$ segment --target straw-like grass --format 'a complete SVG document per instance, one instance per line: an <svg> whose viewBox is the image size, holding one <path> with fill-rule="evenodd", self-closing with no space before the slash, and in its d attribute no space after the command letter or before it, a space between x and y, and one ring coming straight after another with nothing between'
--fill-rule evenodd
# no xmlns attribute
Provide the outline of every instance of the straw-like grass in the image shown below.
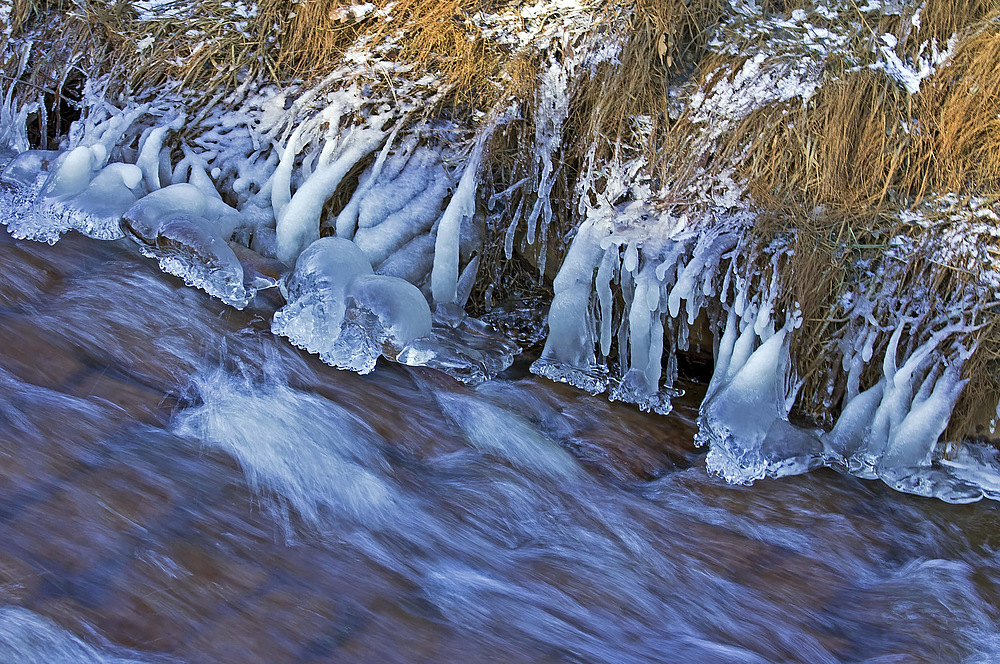
<svg viewBox="0 0 1000 664"><path fill-rule="evenodd" d="M959 44L948 66L941 68L921 91L920 117L926 127L920 158L920 169L914 169L914 176L920 177L919 191L932 187L938 190L974 194L1000 194L1000 25L998 16Z"/></svg>
<svg viewBox="0 0 1000 664"><path fill-rule="evenodd" d="M666 119L668 106L667 88L671 80L688 74L703 56L703 49L712 29L722 17L726 3L716 0L638 0L633 4L613 7L615 11L606 20L615 24L624 23L628 26L624 36L622 52L616 64L604 66L587 89L587 106L590 110L584 126L590 139L599 138L614 146L627 139L632 119L637 116L649 116L654 123L653 137ZM647 148L659 149L656 141Z"/></svg>

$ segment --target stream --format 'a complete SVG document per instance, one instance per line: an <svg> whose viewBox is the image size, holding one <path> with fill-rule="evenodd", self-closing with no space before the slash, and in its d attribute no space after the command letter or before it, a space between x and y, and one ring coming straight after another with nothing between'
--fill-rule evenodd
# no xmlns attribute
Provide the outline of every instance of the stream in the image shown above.
<svg viewBox="0 0 1000 664"><path fill-rule="evenodd" d="M123 241L101 242L70 233L53 247L0 234L0 662L479 662L906 663L993 662L1000 658L1000 520L994 501L959 506L897 493L882 484L826 471L735 487L706 472L704 454L693 447L698 386L667 416L651 415L528 374L526 361L474 389L433 371L383 363L367 377L333 369L270 334L271 291L264 291L244 312L232 309L164 274Z"/></svg>

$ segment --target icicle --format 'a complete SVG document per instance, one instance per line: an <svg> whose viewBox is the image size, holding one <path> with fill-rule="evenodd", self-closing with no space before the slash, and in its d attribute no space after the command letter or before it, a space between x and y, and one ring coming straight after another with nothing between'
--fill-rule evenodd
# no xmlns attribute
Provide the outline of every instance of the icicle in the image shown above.
<svg viewBox="0 0 1000 664"><path fill-rule="evenodd" d="M649 369L651 362L650 352L653 345L653 319L659 316L651 316L651 311L657 311L659 303L659 285L653 273L653 267L650 263L637 275L635 294L628 314L629 328L629 342L630 350L628 370L625 374L634 373L642 376L648 380L636 381L633 377L633 382L638 383L629 387L641 390L644 396L654 393L657 388L656 384L651 385L648 381ZM662 325L661 327L661 353L655 358L657 365L656 379L658 384L659 374L658 370L662 354Z"/></svg>
<svg viewBox="0 0 1000 664"><path fill-rule="evenodd" d="M743 328L736 341L733 350L724 379L727 384L743 367L757 346L757 337L753 327L753 319L740 321Z"/></svg>
<svg viewBox="0 0 1000 664"><path fill-rule="evenodd" d="M300 125L292 134L282 152L279 162L270 179L271 185L271 202L275 218L279 219L291 198L291 176L296 157L303 146L302 135L304 128Z"/></svg>
<svg viewBox="0 0 1000 664"><path fill-rule="evenodd" d="M630 241L627 245L623 262L624 269L630 273L635 274L638 266L638 244L634 241Z"/></svg>
<svg viewBox="0 0 1000 664"><path fill-rule="evenodd" d="M434 262L431 274L431 287L434 303L457 303L457 284L459 272L459 244L461 227L465 218L475 215L476 195L480 167L486 145L495 128L495 124L482 132L477 140L455 192L439 221L435 244Z"/></svg>
<svg viewBox="0 0 1000 664"><path fill-rule="evenodd" d="M599 303L601 329L600 334L600 350L602 357L606 357L610 354L612 339L613 297L611 286L615 271L618 267L620 259L619 249L616 244L606 250L600 264L596 277L595 286Z"/></svg>
<svg viewBox="0 0 1000 664"><path fill-rule="evenodd" d="M595 214L582 223L567 253L562 266L553 283L554 295L548 316L549 331L541 358L531 366L532 372L560 382L568 382L593 393L604 391L607 379L594 373L597 366L595 355L595 322L591 313L591 297L595 270L605 254L600 241L610 233L610 224L608 219Z"/></svg>
<svg viewBox="0 0 1000 664"><path fill-rule="evenodd" d="M544 276L547 262L548 244L548 220L546 220L546 224L541 228L541 235L538 250L538 273Z"/></svg>
<svg viewBox="0 0 1000 664"><path fill-rule="evenodd" d="M754 330L758 337L765 341L774 333L773 325L771 320L771 316L774 304L778 294L778 275L777 254L772 259L772 274L770 283L768 289L765 293L754 323Z"/></svg>
<svg viewBox="0 0 1000 664"><path fill-rule="evenodd" d="M325 203L335 192L344 176L362 159L375 150L386 136L385 132L375 127L353 130L345 140L341 151L332 163L322 165L301 185L279 215L276 227L278 259L290 264L301 251L319 237L320 214Z"/></svg>
<svg viewBox="0 0 1000 664"><path fill-rule="evenodd" d="M176 131L183 126L183 118L179 117L170 123L148 130L140 141L139 152L136 163L142 170L147 189L152 192L161 188L160 173L160 162L164 139L169 131Z"/></svg>
<svg viewBox="0 0 1000 664"><path fill-rule="evenodd" d="M880 468L896 468L928 465L938 439L947 427L954 405L968 380L960 380L960 366L948 365L934 384L933 391L922 398L918 394L903 420L895 427L879 465Z"/></svg>
<svg viewBox="0 0 1000 664"><path fill-rule="evenodd" d="M864 363L870 362L874 354L874 343L877 337L878 331L874 326L868 333L864 340L861 350L861 357Z"/></svg>
<svg viewBox="0 0 1000 664"><path fill-rule="evenodd" d="M738 317L733 309L729 309L725 326L721 339L715 338L718 346L715 352L715 361L713 374L706 392L705 401L711 398L725 384L739 332L738 331Z"/></svg>
<svg viewBox="0 0 1000 664"><path fill-rule="evenodd" d="M365 173L356 190L344 208L338 216L335 224L336 236L352 240L357 229L359 210L361 201L377 182L382 172L385 162L394 143L397 134L404 123L399 121L389 136L371 168Z"/></svg>
<svg viewBox="0 0 1000 664"><path fill-rule="evenodd" d="M643 371L645 376L647 387L651 394L658 392L662 371L662 362L664 347L664 330L662 314L653 311L651 315L650 338L650 345L647 357L647 364Z"/></svg>
<svg viewBox="0 0 1000 664"><path fill-rule="evenodd" d="M916 374L924 368L932 353L941 341L953 332L954 328L946 328L932 335L930 339L911 353L902 366L896 367L896 356L903 325L901 323L890 338L883 364L884 377L887 382L883 398L874 416L869 436L863 451L867 461L877 460L883 455L895 430L907 415L912 404L914 395L913 382Z"/></svg>
<svg viewBox="0 0 1000 664"><path fill-rule="evenodd" d="M463 270L458 280L457 295L458 298L457 303L463 307L465 306L470 296L476 280L480 263L480 257L477 253L469 262Z"/></svg>
<svg viewBox="0 0 1000 664"><path fill-rule="evenodd" d="M869 434L876 411L882 399L886 381L883 377L874 387L859 393L847 400L832 430L821 437L825 449L846 459L857 452L863 445Z"/></svg>

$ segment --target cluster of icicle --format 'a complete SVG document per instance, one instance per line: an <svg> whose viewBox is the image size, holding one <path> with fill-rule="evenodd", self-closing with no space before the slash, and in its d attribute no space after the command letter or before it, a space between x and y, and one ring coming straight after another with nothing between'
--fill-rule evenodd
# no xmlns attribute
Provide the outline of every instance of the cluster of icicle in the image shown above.
<svg viewBox="0 0 1000 664"><path fill-rule="evenodd" d="M844 312L853 322L838 342L847 382L838 419L828 432L788 421L802 382L795 374L791 356L794 332L802 323L798 308L779 312L781 262L790 250L782 241L769 248L770 268L746 274L746 217L735 215L705 225L663 214L653 228L618 223L628 213L591 210L586 222L580 227L556 279L547 341L541 358L531 368L535 373L660 412L668 412L676 375L676 352L688 350L690 330L703 315L712 327L714 369L700 412L697 444L708 445L707 467L734 484L801 473L826 464L866 478L880 478L899 490L960 502L1000 497L1000 465L992 448L968 444L946 456L939 443L964 384L960 372L971 351L960 342L973 328L958 317L940 323L927 337L916 319L898 315L885 326L875 322L876 303L858 294ZM879 380L862 391L861 374L873 363L881 368ZM877 339L889 336L881 357L876 355Z"/></svg>
<svg viewBox="0 0 1000 664"><path fill-rule="evenodd" d="M70 229L107 241L127 236L162 268L234 307L246 307L260 289L278 288L288 303L274 316L272 330L335 366L363 372L372 371L377 357L441 369L464 381L481 381L509 367L518 348L463 312L478 274L486 228L486 213L476 204L481 194L480 172L495 129L530 112L536 127L533 174L505 191L525 190L533 209L513 212L506 250L509 258L518 223L526 224L528 244L540 244L544 262L563 127L573 94L599 63L615 58L621 44L589 36L583 7L557 20L532 20L512 46L539 50L545 63L536 99L502 101L473 127L428 116L447 90L436 76L413 77L410 66L389 60L394 43L358 43L345 55L343 65L310 88L243 90L190 118L183 115L184 101L165 89L153 102L115 107L102 94L103 79L86 82L84 113L58 151L38 151L10 145L18 154L2 174L15 210L4 220L14 237L53 242ZM504 208L503 194L490 202L493 210ZM391 89L376 88L383 77L391 81Z"/></svg>
<svg viewBox="0 0 1000 664"><path fill-rule="evenodd" d="M272 330L333 365L363 373L373 370L378 356L412 365L437 367L468 383L481 381L510 366L518 347L461 311L475 279L483 232L475 211L475 179L486 138L475 143L469 155L415 133L399 140L389 125L401 121L396 110L366 108L358 88L298 98L291 113L273 111L283 99L265 101L252 118L230 113L211 118L194 142L171 142L189 123L169 106L136 105L121 111L103 102L91 104L87 118L75 125L67 149L55 151L26 150L16 154L1 174L11 209L4 220L13 236L52 243L70 229L101 240L130 239L165 271L235 307L247 307L260 289L279 288L287 303L274 315ZM340 192L346 176L365 159L369 160L333 225L321 230L324 207ZM467 163L460 178L445 164L455 161ZM229 203L220 195L218 181L230 184ZM303 112L307 103L315 103L316 112ZM292 127L290 117L307 118Z"/></svg>

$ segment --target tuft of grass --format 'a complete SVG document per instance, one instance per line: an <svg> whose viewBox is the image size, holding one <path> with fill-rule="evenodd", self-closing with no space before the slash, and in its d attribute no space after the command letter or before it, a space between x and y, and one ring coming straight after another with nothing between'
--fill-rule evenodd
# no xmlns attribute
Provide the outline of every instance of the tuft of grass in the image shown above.
<svg viewBox="0 0 1000 664"><path fill-rule="evenodd" d="M990 439L996 441L1000 435L991 428L997 417L997 402L1000 395L1000 316L995 313L975 335L977 346L963 367L963 377L969 380L956 404L949 426L944 435L945 440L959 440L965 437Z"/></svg>
<svg viewBox="0 0 1000 664"><path fill-rule="evenodd" d="M881 206L898 181L910 172L913 160L911 123L913 99L883 72L862 69L838 75L821 87L807 105L795 100L779 108L767 107L753 112L736 128L731 139L721 152L724 161L738 160L737 173L748 181L751 196L767 209L802 207L808 210L820 206L830 206L847 214Z"/></svg>
<svg viewBox="0 0 1000 664"><path fill-rule="evenodd" d="M909 185L919 193L929 188L966 194L995 195L1000 193L1000 22L1000 14L970 36L960 42L948 64L940 69L925 85L921 92L918 118L925 130L921 136L919 164L912 174L921 181Z"/></svg>
<svg viewBox="0 0 1000 664"><path fill-rule="evenodd" d="M728 4L719 0L635 0L637 2L611 6L604 21L610 25L626 25L621 53L616 64L604 64L587 87L582 102L584 110L580 124L586 144L594 140L605 142L610 150L632 139L630 130L637 116L649 117L654 126L647 149L652 162L661 146L656 137L667 128L669 100L667 96L668 86L689 74L704 55L704 48L710 34L728 8Z"/></svg>

